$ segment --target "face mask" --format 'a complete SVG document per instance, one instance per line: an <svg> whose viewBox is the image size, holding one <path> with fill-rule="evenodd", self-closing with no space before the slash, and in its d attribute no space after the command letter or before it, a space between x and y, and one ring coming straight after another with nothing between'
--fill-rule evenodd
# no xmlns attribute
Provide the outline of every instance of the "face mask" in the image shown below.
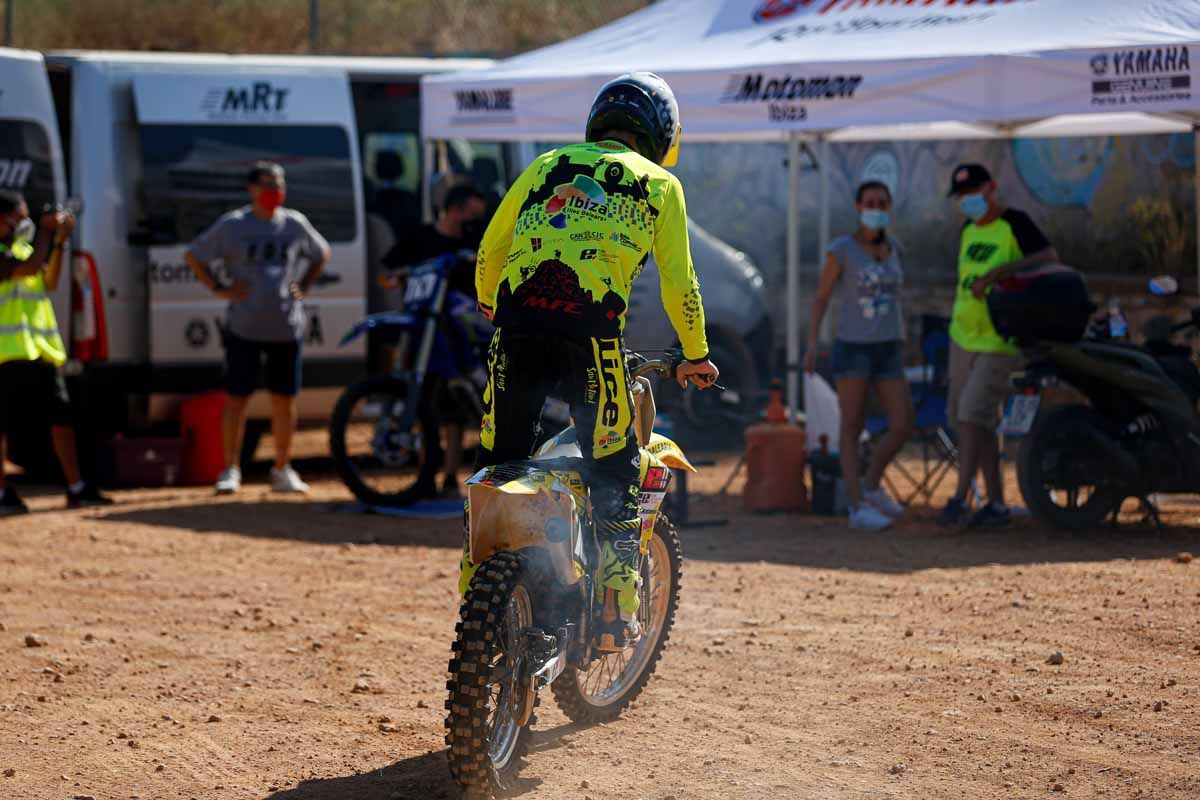
<svg viewBox="0 0 1200 800"><path fill-rule="evenodd" d="M959 204L961 212L972 221L976 221L985 216L988 210L988 204L986 199L982 193L972 193L974 194L965 195L960 198Z"/></svg>
<svg viewBox="0 0 1200 800"><path fill-rule="evenodd" d="M268 211L272 212L283 204L286 194L284 189L275 188L271 189L260 189L258 196L259 204Z"/></svg>
<svg viewBox="0 0 1200 800"><path fill-rule="evenodd" d="M860 220L862 225L869 229L876 231L885 229L890 224L890 216L887 211L872 209L863 209L860 213Z"/></svg>

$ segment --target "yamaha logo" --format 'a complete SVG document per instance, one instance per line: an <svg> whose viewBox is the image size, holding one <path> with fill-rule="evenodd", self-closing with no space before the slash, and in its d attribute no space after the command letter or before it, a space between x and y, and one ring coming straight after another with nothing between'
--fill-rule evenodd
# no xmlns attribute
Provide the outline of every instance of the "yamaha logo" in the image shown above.
<svg viewBox="0 0 1200 800"><path fill-rule="evenodd" d="M1093 72L1096 76L1102 76L1108 72L1108 56L1105 54L1100 54L1093 57L1090 61L1090 65Z"/></svg>

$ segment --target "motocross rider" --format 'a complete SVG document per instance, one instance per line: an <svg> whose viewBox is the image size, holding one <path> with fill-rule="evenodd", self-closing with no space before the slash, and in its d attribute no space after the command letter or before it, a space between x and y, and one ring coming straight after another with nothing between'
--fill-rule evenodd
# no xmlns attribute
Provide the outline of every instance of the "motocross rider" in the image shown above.
<svg viewBox="0 0 1200 800"><path fill-rule="evenodd" d="M600 571L596 577L597 601L604 610L596 625L595 647L607 651L621 650L639 634L639 449L633 426L633 402L624 358L622 334L631 286L653 253L660 273L662 302L681 343L685 360L676 374L682 388L690 381L702 390L717 381L718 369L708 358L703 305L690 254L683 191L678 179L663 168L676 162L680 132L678 105L667 83L650 72L636 72L613 79L599 91L586 124L586 142L555 149L538 157L509 189L485 233L477 256L476 285L480 308L498 327L489 349L489 375L477 468L530 457L535 443L540 411L548 393L568 400L579 435L602 554ZM466 592L476 567L464 552L460 589Z"/></svg>

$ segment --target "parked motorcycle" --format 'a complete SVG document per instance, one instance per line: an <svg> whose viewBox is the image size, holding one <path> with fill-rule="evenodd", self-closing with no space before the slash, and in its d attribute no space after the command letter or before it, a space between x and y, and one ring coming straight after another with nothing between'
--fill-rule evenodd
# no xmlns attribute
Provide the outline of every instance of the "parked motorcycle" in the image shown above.
<svg viewBox="0 0 1200 800"><path fill-rule="evenodd" d="M468 547L478 569L462 605L449 669L446 732L450 772L467 800L487 800L515 776L523 757L539 691L549 687L559 707L574 722L593 723L615 719L644 688L656 666L674 620L679 596L682 554L676 531L660 510L674 468L695 471L676 444L653 432L654 407L648 374L673 377L683 355L675 350L668 359L652 360L631 352L626 356L635 398L635 425L641 450L641 635L620 653L601 653L592 649L592 622L597 612L594 583L601 552L592 522L589 497L581 473L582 457L573 426L545 442L532 459L483 469L468 481Z"/></svg>
<svg viewBox="0 0 1200 800"><path fill-rule="evenodd" d="M449 288L449 275L461 254L449 253L406 271L403 311L375 313L358 322L341 340L341 347L372 331L395 342L390 373L366 377L348 386L334 406L329 429L330 447L336 469L343 482L361 502L375 506L406 506L433 493L443 451L440 439L438 400L459 404L465 417L477 420L483 416L482 397L487 378L484 357L492 326L476 312L474 302Z"/></svg>
<svg viewBox="0 0 1200 800"><path fill-rule="evenodd" d="M1002 429L1011 434L1028 434L1021 443L1017 464L1018 481L1025 501L1033 516L1058 528L1071 529L1094 527L1118 512L1126 498L1137 498L1156 516L1149 498L1153 493L1200 493L1200 372L1191 360L1191 347L1169 343L1168 338L1189 329L1200 329L1200 307L1192 308L1190 318L1163 331L1163 337L1139 347L1113 339L1107 319L1088 327L1085 309L1083 327L1089 330L1084 338L1063 336L1062 319L1078 319L1080 308L1087 309L1085 287L1079 301L1081 280L1057 269L1030 276L1026 287L992 294L988 302L998 331L1019 340L1031 364L1012 381L1017 392L1008 407ZM1086 397L1088 402L1041 409L1042 390L1060 384L1069 385ZM1044 286L1045 303L1022 301L1019 294L1049 274L1051 283ZM1151 290L1162 295L1165 287L1178 291L1172 280L1154 279Z"/></svg>

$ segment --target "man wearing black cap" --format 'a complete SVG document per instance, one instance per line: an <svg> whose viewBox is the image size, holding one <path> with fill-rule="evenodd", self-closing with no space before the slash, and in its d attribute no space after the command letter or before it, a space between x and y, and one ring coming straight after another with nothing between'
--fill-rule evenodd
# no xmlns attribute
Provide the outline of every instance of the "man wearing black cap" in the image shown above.
<svg viewBox="0 0 1200 800"><path fill-rule="evenodd" d="M952 340L949 369L950 384L948 416L959 432L960 466L957 490L938 519L944 525L961 525L966 514L965 499L977 470L983 471L989 501L968 520L971 527L1003 526L1012 518L1004 501L999 462L999 442L996 430L1000 408L1009 391L1010 374L1019 367L1017 348L998 334L991 322L985 296L992 285L1025 269L1059 260L1054 248L1026 213L1004 206L997 196L997 187L988 170L980 164L963 164L954 169L949 196L956 198L961 212L967 219L961 233L957 288L950 331Z"/></svg>

